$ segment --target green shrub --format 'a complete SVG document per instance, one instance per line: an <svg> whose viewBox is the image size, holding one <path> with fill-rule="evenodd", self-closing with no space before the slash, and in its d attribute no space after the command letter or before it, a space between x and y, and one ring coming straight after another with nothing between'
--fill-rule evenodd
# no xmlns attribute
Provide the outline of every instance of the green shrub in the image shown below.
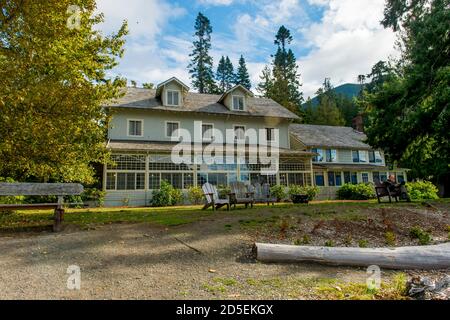
<svg viewBox="0 0 450 320"><path fill-rule="evenodd" d="M390 246L394 246L396 243L396 236L393 232L389 231L388 230L385 234L385 240L386 244Z"/></svg>
<svg viewBox="0 0 450 320"><path fill-rule="evenodd" d="M412 200L432 200L437 199L439 198L438 193L438 188L432 183L428 181L419 181L417 182L411 182L406 184L407 189L410 196Z"/></svg>
<svg viewBox="0 0 450 320"><path fill-rule="evenodd" d="M202 188L200 187L193 187L195 186L188 188L188 198L191 203L196 205L200 204L204 197Z"/></svg>
<svg viewBox="0 0 450 320"><path fill-rule="evenodd" d="M181 190L176 189L170 184L166 181L161 181L161 186L159 190L153 190L151 205L155 207L173 206L180 203L184 200L183 194L182 194Z"/></svg>
<svg viewBox="0 0 450 320"><path fill-rule="evenodd" d="M231 188L228 186L219 186L218 189L219 198L222 199L228 199L229 195L231 192Z"/></svg>
<svg viewBox="0 0 450 320"><path fill-rule="evenodd" d="M427 245L431 243L433 239L432 238L431 234L425 231L419 227L413 227L410 231L410 237L414 239L418 239L420 245Z"/></svg>
<svg viewBox="0 0 450 320"><path fill-rule="evenodd" d="M335 246L334 241L330 240L327 240L325 243L325 247L333 247Z"/></svg>
<svg viewBox="0 0 450 320"><path fill-rule="evenodd" d="M376 198L375 190L373 185L369 183L365 184L356 184L358 185L350 184L346 184L341 187L337 192L337 196L339 200L367 200Z"/></svg>
<svg viewBox="0 0 450 320"><path fill-rule="evenodd" d="M291 197L294 195L306 195L308 196L308 200L311 201L315 199L318 194L320 190L318 187L310 186L305 186L291 185L289 188L289 192L288 192Z"/></svg>
<svg viewBox="0 0 450 320"><path fill-rule="evenodd" d="M367 248L368 246L368 241L363 239L364 240L360 240L358 243L360 248Z"/></svg>
<svg viewBox="0 0 450 320"><path fill-rule="evenodd" d="M270 188L271 195L276 198L277 198L278 203L279 202L285 199L287 195L285 186L280 185L275 185Z"/></svg>
<svg viewBox="0 0 450 320"><path fill-rule="evenodd" d="M92 201L96 202L99 207L103 207L105 200L106 192L103 191L95 188L86 188L81 196L81 198L83 202L88 201Z"/></svg>
<svg viewBox="0 0 450 320"><path fill-rule="evenodd" d="M171 205L173 206L183 204L184 200L184 196L182 190L178 189L172 189L171 194Z"/></svg>
<svg viewBox="0 0 450 320"><path fill-rule="evenodd" d="M299 246L303 245L307 245L310 244L311 240L310 236L306 235L304 235L302 239L298 239L294 240L294 245Z"/></svg>

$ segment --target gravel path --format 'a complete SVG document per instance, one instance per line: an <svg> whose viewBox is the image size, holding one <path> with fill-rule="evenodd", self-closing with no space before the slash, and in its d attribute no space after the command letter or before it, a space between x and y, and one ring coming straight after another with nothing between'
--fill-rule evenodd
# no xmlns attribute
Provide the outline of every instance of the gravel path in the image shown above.
<svg viewBox="0 0 450 320"><path fill-rule="evenodd" d="M103 226L89 231L66 231L60 234L25 235L18 238L0 238L0 299L213 299L222 298L255 299L308 298L307 293L294 296L275 290L261 290L235 284L271 279L294 279L333 278L356 281L364 281L366 274L364 270L328 267L308 264L288 265L262 264L253 262L248 256L251 243L247 235L238 228L227 229L223 226L233 222L225 219L218 221L203 221L192 224L169 229L161 228L144 224L116 225ZM71 265L78 265L81 269L81 290L67 290L67 268ZM217 279L232 279L227 288L217 287ZM197 249L199 253L185 244Z"/></svg>

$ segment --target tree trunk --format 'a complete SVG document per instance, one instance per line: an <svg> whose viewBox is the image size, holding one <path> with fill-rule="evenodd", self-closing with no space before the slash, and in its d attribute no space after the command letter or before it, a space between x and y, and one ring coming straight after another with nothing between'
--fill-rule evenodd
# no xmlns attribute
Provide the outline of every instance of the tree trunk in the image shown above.
<svg viewBox="0 0 450 320"><path fill-rule="evenodd" d="M325 247L297 246L255 243L255 247L257 260L264 262L317 262L327 264L345 266L357 266L366 267L372 265L376 265L381 268L394 269L444 269L450 267L450 243L431 246L388 248L357 248L335 247L337 248Z"/></svg>

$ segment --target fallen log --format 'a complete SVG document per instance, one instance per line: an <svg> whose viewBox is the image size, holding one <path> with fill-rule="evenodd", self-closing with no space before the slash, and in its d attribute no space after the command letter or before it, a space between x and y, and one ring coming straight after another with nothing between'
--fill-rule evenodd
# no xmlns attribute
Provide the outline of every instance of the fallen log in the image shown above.
<svg viewBox="0 0 450 320"><path fill-rule="evenodd" d="M414 269L443 269L450 268L450 243L429 246L411 247L387 248L363 248L329 247L295 246L285 245L255 243L256 259L262 262L316 262L325 264L345 266L356 266L365 267L377 264L380 268L409 270Z"/></svg>

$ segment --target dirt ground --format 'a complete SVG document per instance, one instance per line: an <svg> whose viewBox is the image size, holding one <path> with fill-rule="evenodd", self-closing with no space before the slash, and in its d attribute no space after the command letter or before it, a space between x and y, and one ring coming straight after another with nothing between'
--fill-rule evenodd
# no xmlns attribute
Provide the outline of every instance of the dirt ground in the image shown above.
<svg viewBox="0 0 450 320"><path fill-rule="evenodd" d="M251 256L251 247L256 238L263 237L260 227L270 229L259 221L267 221L272 227L279 222L270 219L281 211L272 209L253 217L242 217L237 213L225 213L222 219L208 219L177 227L165 228L147 224L116 224L97 227L93 230L85 231L68 229L59 234L44 233L36 234L24 234L0 238L0 299L314 299L321 298L314 289L335 280L354 283L365 284L367 276L365 269L323 266L316 264L264 264L256 262ZM72 264L81 268L81 290L71 290L67 288L68 275L67 270ZM391 278L397 273L393 271L383 271L383 280ZM308 216L302 216L298 218L306 222ZM248 221L256 221L256 228Z"/></svg>

